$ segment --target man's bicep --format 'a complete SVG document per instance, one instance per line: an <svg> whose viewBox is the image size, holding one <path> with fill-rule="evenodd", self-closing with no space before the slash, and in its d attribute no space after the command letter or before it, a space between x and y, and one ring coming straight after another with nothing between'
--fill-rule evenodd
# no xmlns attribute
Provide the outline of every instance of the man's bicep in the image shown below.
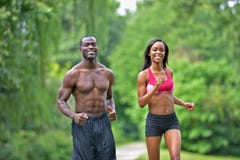
<svg viewBox="0 0 240 160"><path fill-rule="evenodd" d="M113 72L110 72L109 76L108 74L109 78L109 86L107 92L107 99L112 98L112 94L114 93L112 93L114 82L114 76Z"/></svg>
<svg viewBox="0 0 240 160"><path fill-rule="evenodd" d="M71 88L64 87L64 85L62 85L58 93L58 99L61 100L67 101L71 94L72 90Z"/></svg>
<svg viewBox="0 0 240 160"><path fill-rule="evenodd" d="M107 97L105 98L109 99L112 98L112 85L110 84L108 89L107 92Z"/></svg>
<svg viewBox="0 0 240 160"><path fill-rule="evenodd" d="M63 80L63 82L59 90L58 98L65 101L69 98L72 92L74 85L73 78L72 80L70 76L65 76Z"/></svg>

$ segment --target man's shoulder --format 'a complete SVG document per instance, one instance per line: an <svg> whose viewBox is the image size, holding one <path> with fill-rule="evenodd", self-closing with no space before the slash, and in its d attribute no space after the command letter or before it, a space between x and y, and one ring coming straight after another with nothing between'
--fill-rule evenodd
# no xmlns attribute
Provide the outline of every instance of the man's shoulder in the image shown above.
<svg viewBox="0 0 240 160"><path fill-rule="evenodd" d="M80 65L78 64L74 66L66 72L65 76L72 76L70 77L75 76L78 74L79 74L79 72L81 69Z"/></svg>
<svg viewBox="0 0 240 160"><path fill-rule="evenodd" d="M98 68L104 68L102 69L108 68L103 64L98 62L97 65Z"/></svg>
<svg viewBox="0 0 240 160"><path fill-rule="evenodd" d="M100 63L98 63L98 67L99 69L105 71L103 72L108 72L112 74L113 74L113 71L111 69Z"/></svg>
<svg viewBox="0 0 240 160"><path fill-rule="evenodd" d="M111 69L100 63L98 64L98 68L102 74L103 73L110 81L114 81L114 73Z"/></svg>
<svg viewBox="0 0 240 160"><path fill-rule="evenodd" d="M80 63L78 64L77 64L70 69L69 72L73 72L71 73L76 74L82 72L86 72L88 70L85 66Z"/></svg>

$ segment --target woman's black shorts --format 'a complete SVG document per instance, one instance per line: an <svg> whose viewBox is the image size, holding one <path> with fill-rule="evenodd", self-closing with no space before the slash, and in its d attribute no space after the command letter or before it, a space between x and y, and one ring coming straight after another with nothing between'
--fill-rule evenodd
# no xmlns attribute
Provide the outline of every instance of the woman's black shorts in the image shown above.
<svg viewBox="0 0 240 160"><path fill-rule="evenodd" d="M162 136L167 130L174 129L178 129L180 130L178 119L175 113L174 111L174 113L167 115L158 115L150 113L148 113L146 121L145 135L146 137L155 136Z"/></svg>

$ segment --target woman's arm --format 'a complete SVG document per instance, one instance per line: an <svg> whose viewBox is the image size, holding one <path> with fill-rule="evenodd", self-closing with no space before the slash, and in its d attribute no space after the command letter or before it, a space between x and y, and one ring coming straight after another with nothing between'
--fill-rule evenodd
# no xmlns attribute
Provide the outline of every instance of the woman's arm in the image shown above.
<svg viewBox="0 0 240 160"><path fill-rule="evenodd" d="M152 97L159 86L160 85L153 87L147 94L146 89L147 73L143 71L138 74L138 81L137 85L138 93L138 104L142 109L145 105L149 104Z"/></svg>
<svg viewBox="0 0 240 160"><path fill-rule="evenodd" d="M176 104L184 107L190 111L194 110L195 105L194 104L193 102L185 102L181 100L175 96L174 97L174 104Z"/></svg>

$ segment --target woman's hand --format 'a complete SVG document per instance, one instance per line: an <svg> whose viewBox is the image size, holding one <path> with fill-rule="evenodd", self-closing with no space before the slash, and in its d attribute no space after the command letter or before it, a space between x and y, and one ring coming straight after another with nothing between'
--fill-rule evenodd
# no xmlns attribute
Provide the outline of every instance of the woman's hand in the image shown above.
<svg viewBox="0 0 240 160"><path fill-rule="evenodd" d="M164 77L166 76L162 75L156 78L156 83L154 89L157 90L158 89L160 85L164 83L166 78Z"/></svg>
<svg viewBox="0 0 240 160"><path fill-rule="evenodd" d="M185 102L184 107L188 109L187 110L191 111L194 110L195 106L193 102Z"/></svg>

